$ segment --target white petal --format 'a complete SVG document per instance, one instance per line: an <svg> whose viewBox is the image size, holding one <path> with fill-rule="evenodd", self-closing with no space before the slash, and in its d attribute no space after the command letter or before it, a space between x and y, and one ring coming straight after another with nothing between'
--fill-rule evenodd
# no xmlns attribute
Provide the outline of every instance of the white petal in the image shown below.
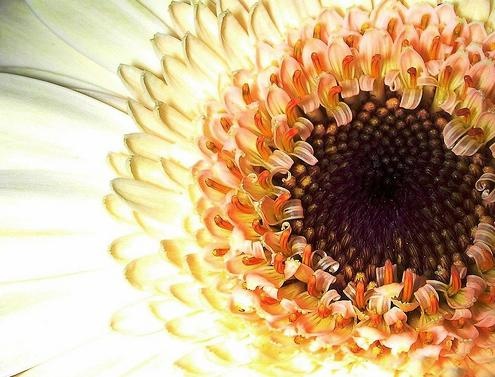
<svg viewBox="0 0 495 377"><path fill-rule="evenodd" d="M159 221L169 222L170 225L181 224L183 220L190 212L191 208L191 204L185 195L166 190L144 182L121 178L112 181L112 185L115 191L121 198L125 200L130 207L135 210L153 218Z"/></svg>
<svg viewBox="0 0 495 377"><path fill-rule="evenodd" d="M162 61L164 76L168 84L173 87L173 90L177 93L182 94L185 101L194 103L196 101L191 101L191 97L200 101L205 100L208 95L216 95L216 84L204 80L193 71L185 64L181 61L173 57L166 56Z"/></svg>
<svg viewBox="0 0 495 377"><path fill-rule="evenodd" d="M82 54L55 35L38 19L23 1L5 1L0 4L0 24L2 28L0 35L0 61L1 71L23 74L81 90L90 90L125 95L125 90L117 77Z"/></svg>
<svg viewBox="0 0 495 377"><path fill-rule="evenodd" d="M486 22L490 14L490 0L476 0L464 1L460 0L455 2L456 6L457 13L461 16L466 18L470 20Z"/></svg>
<svg viewBox="0 0 495 377"><path fill-rule="evenodd" d="M154 100L149 94L143 82L144 78L145 71L130 65L120 64L118 70L118 74L121 79L133 97L137 99L149 108L154 108Z"/></svg>
<svg viewBox="0 0 495 377"><path fill-rule="evenodd" d="M191 166L199 160L200 156L197 151L192 147L186 148L186 145L174 144L152 135L139 133L135 133L126 135L125 140L126 145L132 152L157 161L163 158L169 158L180 161L187 166Z"/></svg>
<svg viewBox="0 0 495 377"><path fill-rule="evenodd" d="M44 377L48 376L81 377L144 377L157 376L178 377L182 375L174 373L173 361L191 347L184 342L163 333L137 337L124 335L115 332L111 332L83 344L37 366L22 374L23 377Z"/></svg>
<svg viewBox="0 0 495 377"><path fill-rule="evenodd" d="M96 0L83 0L75 2L70 0L61 0L54 2L50 2L39 0L28 0L28 4L37 16L57 35L67 43L103 67L107 68L111 72L115 72L120 63L144 66L158 72L159 66L149 41L156 32L165 29L164 24L148 10L134 0L108 0L103 2Z"/></svg>
<svg viewBox="0 0 495 377"><path fill-rule="evenodd" d="M220 16L220 32L222 44L226 52L232 58L229 62L231 70L242 69L248 69L254 62L253 53L254 49L247 33L232 13L227 11Z"/></svg>
<svg viewBox="0 0 495 377"><path fill-rule="evenodd" d="M195 8L195 18L196 28L195 28L198 38L201 38L204 42L208 44L210 48L221 54L220 38L218 24L218 20L216 14L209 9L206 5L199 2Z"/></svg>
<svg viewBox="0 0 495 377"><path fill-rule="evenodd" d="M179 59L184 59L183 53L183 49L181 40L171 35L160 33L154 35L152 41L153 45L159 57L161 57L164 55L172 56Z"/></svg>
<svg viewBox="0 0 495 377"><path fill-rule="evenodd" d="M58 278L29 281L6 285L2 285L0 296L2 307L0 314L0 349L2 349L2 361L0 365L0 376L10 376L43 362L49 358L59 355L69 349L103 334L108 331L108 318L116 308L136 298L136 294L131 291L118 270L105 270L105 271L80 274Z"/></svg>
<svg viewBox="0 0 495 377"><path fill-rule="evenodd" d="M155 135L156 136L169 141L172 142L178 139L177 135L167 129L163 123L159 118L155 116L153 111L148 109L142 105L138 102L134 101L129 101L129 112L132 117L135 121L146 133Z"/></svg>
<svg viewBox="0 0 495 377"><path fill-rule="evenodd" d="M172 1L169 6L169 15L172 22L172 27L179 37L182 37L186 32L194 30L194 17L193 6L183 1Z"/></svg>
<svg viewBox="0 0 495 377"><path fill-rule="evenodd" d="M134 178L175 192L183 192L180 186L166 175L160 162L137 155L130 158L130 169Z"/></svg>
<svg viewBox="0 0 495 377"><path fill-rule="evenodd" d="M115 263L106 251L113 235L64 234L39 234L29 235L18 235L8 236L4 235L0 237L0 258L2 262L0 266L0 283L42 278L93 270L115 265Z"/></svg>
<svg viewBox="0 0 495 377"><path fill-rule="evenodd" d="M217 10L217 15L227 11L231 13L237 20L243 28L247 29L248 23L248 13L247 8L243 5L241 1L237 0L220 0L216 2Z"/></svg>
<svg viewBox="0 0 495 377"><path fill-rule="evenodd" d="M163 22L167 22L167 8L171 2L171 0L138 0L141 4L152 12L156 17L160 18Z"/></svg>
<svg viewBox="0 0 495 377"><path fill-rule="evenodd" d="M226 65L222 58L214 52L200 39L188 33L185 36L183 41L185 53L190 64L193 68L200 72L211 81L213 85L217 84L220 75L226 75Z"/></svg>
<svg viewBox="0 0 495 377"><path fill-rule="evenodd" d="M274 44L280 41L280 35L267 10L263 3L256 3L250 10L250 26L253 31L255 35L259 40L268 42Z"/></svg>
<svg viewBox="0 0 495 377"><path fill-rule="evenodd" d="M108 177L109 172L104 162L109 151L121 148L122 134L136 128L131 119L125 114L86 96L52 84L28 78L7 74L0 74L0 106L2 113L0 120L0 141L2 145L0 156L3 169L39 169L70 172L73 177L75 170L94 176L92 180L97 181L97 177Z"/></svg>

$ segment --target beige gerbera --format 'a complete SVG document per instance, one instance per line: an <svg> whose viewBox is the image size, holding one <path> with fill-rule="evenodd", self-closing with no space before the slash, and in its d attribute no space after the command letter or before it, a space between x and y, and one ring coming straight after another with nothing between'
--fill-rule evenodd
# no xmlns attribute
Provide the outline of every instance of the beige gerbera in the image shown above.
<svg viewBox="0 0 495 377"><path fill-rule="evenodd" d="M308 375L439 376L491 376L494 361L495 295L494 151L495 123L495 38L489 1L448 3L299 0L159 2L46 2L37 0L25 2L6 1L0 7L1 76L3 185L2 276L4 315L0 321L0 374L30 376L197 375L288 376ZM111 255L125 267L124 281L119 266L103 251L108 241ZM110 180L113 192L104 197L105 212L100 199ZM114 172L105 170L104 157L109 151L108 160ZM126 150L118 153L122 134Z"/></svg>

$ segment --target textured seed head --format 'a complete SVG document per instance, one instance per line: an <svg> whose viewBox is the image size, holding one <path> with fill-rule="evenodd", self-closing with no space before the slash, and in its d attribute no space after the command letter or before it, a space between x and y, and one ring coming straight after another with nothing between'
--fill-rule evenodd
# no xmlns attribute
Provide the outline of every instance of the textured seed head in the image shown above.
<svg viewBox="0 0 495 377"><path fill-rule="evenodd" d="M297 160L290 171L294 177L283 183L293 197L302 199L305 218L291 222L294 233L304 236L312 246L339 262L339 281L350 282L361 272L370 281L376 279L374 268L383 265L388 258L401 269L412 268L416 273L444 281L449 279L450 265L463 262L461 256L472 241L478 222L495 223L491 212L482 201L479 192L474 189L474 184L483 172L495 171L484 163L491 160L480 153L472 157L458 157L444 146L441 131L450 118L448 113L431 113L429 106L409 111L399 107L400 98L391 96L382 103L371 97L351 106L356 115L350 124L337 127L333 119L327 118L315 127L307 142L311 144L319 161L314 167Z"/></svg>

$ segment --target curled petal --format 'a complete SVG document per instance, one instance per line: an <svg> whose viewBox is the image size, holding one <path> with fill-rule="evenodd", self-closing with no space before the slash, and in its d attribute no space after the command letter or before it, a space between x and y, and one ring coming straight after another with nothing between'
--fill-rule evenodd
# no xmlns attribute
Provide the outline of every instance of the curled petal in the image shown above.
<svg viewBox="0 0 495 377"><path fill-rule="evenodd" d="M486 288L486 283L484 279L479 276L475 275L468 275L466 278L466 287L471 288L473 291L475 298L479 297L484 291Z"/></svg>
<svg viewBox="0 0 495 377"><path fill-rule="evenodd" d="M303 141L299 141L295 143L295 145L291 154L310 165L315 165L318 161L318 159L314 156L314 152L313 147L308 143Z"/></svg>
<svg viewBox="0 0 495 377"><path fill-rule="evenodd" d="M476 189L481 192L481 196L484 201L488 203L492 203L495 202L495 174L491 173L484 173L478 180L475 185Z"/></svg>
<svg viewBox="0 0 495 377"><path fill-rule="evenodd" d="M344 102L340 102L336 107L330 110L329 111L329 112L334 118L338 126L347 124L351 122L352 118L352 112L348 105Z"/></svg>
<svg viewBox="0 0 495 377"><path fill-rule="evenodd" d="M400 106L407 109L415 109L419 104L421 100L423 94L423 90L420 88L405 88L403 91Z"/></svg>
<svg viewBox="0 0 495 377"><path fill-rule="evenodd" d="M341 296L338 292L332 289L333 290L327 290L323 295L320 300L320 303L325 306L329 308L332 303L332 302L340 300ZM338 312L339 308L335 306L333 311L332 309L332 313L336 313L343 314Z"/></svg>
<svg viewBox="0 0 495 377"><path fill-rule="evenodd" d="M428 313L432 313L433 314L437 312L438 308L439 297L437 291L429 284L427 284L415 291L414 295L420 305L422 310Z"/></svg>
<svg viewBox="0 0 495 377"><path fill-rule="evenodd" d="M272 225L280 224L282 222L303 217L303 209L300 199L290 199L286 196L281 196L275 200L269 197L266 197L261 200L260 207L262 211L262 216L265 223Z"/></svg>
<svg viewBox="0 0 495 377"><path fill-rule="evenodd" d="M370 298L368 304L368 309L380 315L386 313L391 307L391 299L388 297L380 295L373 294Z"/></svg>
<svg viewBox="0 0 495 377"><path fill-rule="evenodd" d="M459 118L454 118L446 124L443 130L443 135L444 141L448 149L452 148L459 139L469 131L463 119Z"/></svg>
<svg viewBox="0 0 495 377"><path fill-rule="evenodd" d="M486 272L490 270L494 267L494 260L493 256L491 252L486 245L479 243L481 244L475 244L469 247L465 254L474 259L477 266L482 273Z"/></svg>
<svg viewBox="0 0 495 377"><path fill-rule="evenodd" d="M336 278L332 275L320 269L319 269L314 272L315 280L315 289L318 295L320 295L328 291L331 285L335 282ZM335 293L337 293L336 290Z"/></svg>
<svg viewBox="0 0 495 377"><path fill-rule="evenodd" d="M491 224L485 223L480 223L477 228L474 238L474 243L480 243L485 245L493 252L495 245L495 226Z"/></svg>
<svg viewBox="0 0 495 377"><path fill-rule="evenodd" d="M295 123L294 123L293 127L297 129L300 137L304 142L307 138L309 138L314 128L314 126L312 122L306 118L300 117L301 118L297 118Z"/></svg>

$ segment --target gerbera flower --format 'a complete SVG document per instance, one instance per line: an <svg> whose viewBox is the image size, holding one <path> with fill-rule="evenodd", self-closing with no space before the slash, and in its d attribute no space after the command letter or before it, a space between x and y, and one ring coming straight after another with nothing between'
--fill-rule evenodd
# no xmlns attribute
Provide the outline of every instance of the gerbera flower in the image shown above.
<svg viewBox="0 0 495 377"><path fill-rule="evenodd" d="M134 375L301 375L492 376L495 320L495 225L494 221L495 143L495 75L491 4L480 0L450 4L306 0L155 2L33 2L8 2L1 4L1 73L3 189L2 271L1 374L27 376ZM104 162L106 154L114 173L108 173ZM104 251L108 242L110 253L120 264L116 264ZM111 180L112 192L102 198Z"/></svg>

